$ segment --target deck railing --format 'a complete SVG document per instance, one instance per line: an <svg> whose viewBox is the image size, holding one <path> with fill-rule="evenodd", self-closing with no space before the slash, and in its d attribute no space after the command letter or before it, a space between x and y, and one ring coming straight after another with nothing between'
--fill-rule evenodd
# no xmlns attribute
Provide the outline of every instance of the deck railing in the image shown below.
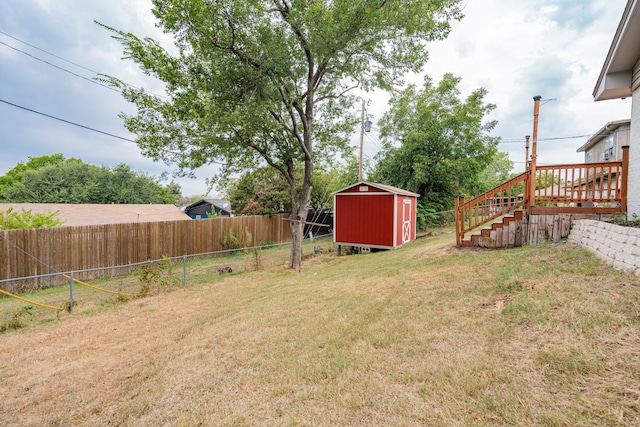
<svg viewBox="0 0 640 427"><path fill-rule="evenodd" d="M463 195L455 195L456 228L456 242L459 247L466 233L518 209L522 209L531 214L580 213L606 214L626 212L627 202L628 147L623 147L623 159L619 161L609 161L593 163L540 166L533 167L518 176L466 202Z"/></svg>
<svg viewBox="0 0 640 427"><path fill-rule="evenodd" d="M486 192L467 202L466 203L464 195L456 195L454 201L455 205L456 239L457 245L460 246L465 233L475 229L493 220L517 209L523 208L526 201L525 195L530 171L525 172L498 186L491 190Z"/></svg>
<svg viewBox="0 0 640 427"><path fill-rule="evenodd" d="M535 197L531 212L548 207L597 208L598 213L606 213L619 212L624 204L626 212L626 198L622 199L623 169L623 162L618 160L613 162L605 162L549 166L538 166L536 170L536 184ZM568 211L579 211L572 209Z"/></svg>

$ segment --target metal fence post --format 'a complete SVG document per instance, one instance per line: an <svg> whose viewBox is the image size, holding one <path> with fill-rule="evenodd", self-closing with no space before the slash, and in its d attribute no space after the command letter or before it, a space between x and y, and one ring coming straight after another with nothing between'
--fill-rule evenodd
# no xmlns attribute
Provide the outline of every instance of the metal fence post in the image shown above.
<svg viewBox="0 0 640 427"><path fill-rule="evenodd" d="M69 276L70 284L70 298L68 311L71 313L73 309L74 305L73 288L74 279L73 278L73 271L71 271Z"/></svg>
<svg viewBox="0 0 640 427"><path fill-rule="evenodd" d="M259 247L254 247L255 265L255 271L258 271L259 269L258 249L258 248Z"/></svg>
<svg viewBox="0 0 640 427"><path fill-rule="evenodd" d="M186 288L187 284L187 270L186 266L187 262L186 259L187 259L186 255L183 255L183 284Z"/></svg>

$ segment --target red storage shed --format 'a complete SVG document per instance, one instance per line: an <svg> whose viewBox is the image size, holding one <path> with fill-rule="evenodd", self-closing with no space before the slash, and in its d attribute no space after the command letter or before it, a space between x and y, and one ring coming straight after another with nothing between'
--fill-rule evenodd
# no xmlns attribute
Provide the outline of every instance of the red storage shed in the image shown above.
<svg viewBox="0 0 640 427"><path fill-rule="evenodd" d="M338 253L341 245L388 249L399 247L416 238L416 206L418 194L390 186L362 181L333 193L334 197L334 246Z"/></svg>

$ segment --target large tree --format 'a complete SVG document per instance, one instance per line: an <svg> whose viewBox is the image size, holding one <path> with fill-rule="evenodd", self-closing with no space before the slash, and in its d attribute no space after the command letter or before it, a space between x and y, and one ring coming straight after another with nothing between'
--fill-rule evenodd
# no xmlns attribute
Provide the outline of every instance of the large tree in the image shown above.
<svg viewBox="0 0 640 427"><path fill-rule="evenodd" d="M290 191L287 181L276 169L269 167L263 167L244 174L239 178L225 180L225 197L231 202L235 215L256 215L273 214L281 212L289 212L291 208ZM358 163L352 155L352 161L345 166L335 165L316 165L314 172L314 184L311 191L310 208L317 211L329 208L333 205L332 193L356 181L358 170ZM298 183L302 182L303 171L299 170L296 175Z"/></svg>
<svg viewBox="0 0 640 427"><path fill-rule="evenodd" d="M226 190L226 197L230 202L234 212L237 215L256 215L275 214L281 212L286 212L290 210L290 196L287 182L275 169L268 167L262 167L250 172L243 174L240 178L229 180Z"/></svg>
<svg viewBox="0 0 640 427"><path fill-rule="evenodd" d="M153 0L153 12L162 28L174 36L177 52L172 55L156 41L111 29L124 46L126 56L134 60L145 72L165 82L168 98L161 98L110 79L138 109L137 116L124 116L126 127L135 134L144 155L174 163L187 170L212 162L222 163L222 176L268 164L282 174L289 186L292 211L290 221L293 239L290 266L298 270L301 266L303 225L310 204L315 162L347 148L347 136L353 129L353 89L388 88L401 81L403 73L420 71L427 58L426 42L446 37L449 31L449 20L461 18L457 0ZM298 164L303 171L301 184L296 176Z"/></svg>
<svg viewBox="0 0 640 427"><path fill-rule="evenodd" d="M4 187L0 194L0 200L5 202L24 203L91 203L100 204L123 203L174 203L178 196L172 193L170 188L164 187L153 178L143 174L133 172L128 165L120 164L113 168L92 165L77 159L63 159L54 164L46 164L34 169L25 170L21 175L19 180L10 185ZM173 183L173 188L178 184Z"/></svg>
<svg viewBox="0 0 640 427"><path fill-rule="evenodd" d="M2 193L3 189L17 184L22 181L23 176L26 171L35 170L48 165L54 165L59 164L65 161L63 154L57 152L57 154L34 157L29 156L27 162L20 162L6 173L0 177L0 193Z"/></svg>
<svg viewBox="0 0 640 427"><path fill-rule="evenodd" d="M514 164L509 158L507 152L498 151L493 156L490 163L486 167L478 176L478 179L468 187L462 190L463 192L468 193L469 196L474 197L487 191L507 181L517 175L517 173L513 172Z"/></svg>
<svg viewBox="0 0 640 427"><path fill-rule="evenodd" d="M416 192L421 195L420 202L424 208L447 210L452 208L454 193L472 188L479 176L494 159L498 138L487 135L496 125L496 121L485 121L486 117L496 106L485 102L486 90L482 88L472 92L465 100L461 100L458 88L460 78L447 73L437 85L427 76L421 90L413 84L395 95L390 102L391 108L380 121L381 133L386 149L380 154L372 179Z"/></svg>

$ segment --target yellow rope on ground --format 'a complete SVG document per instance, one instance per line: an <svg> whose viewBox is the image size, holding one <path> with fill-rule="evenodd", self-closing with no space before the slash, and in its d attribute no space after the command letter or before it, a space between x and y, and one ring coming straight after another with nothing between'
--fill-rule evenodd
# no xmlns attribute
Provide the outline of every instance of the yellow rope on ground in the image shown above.
<svg viewBox="0 0 640 427"><path fill-rule="evenodd" d="M110 293L119 295L130 296L136 296L136 294L132 294L128 293L114 291L98 287L81 281L77 279L73 279L73 281L79 284L96 290ZM71 277L65 274L62 274L62 276L68 279Z"/></svg>
<svg viewBox="0 0 640 427"><path fill-rule="evenodd" d="M0 293L4 294L5 295L31 304L45 308L52 309L60 311L62 311L65 309L57 307L44 304L40 303L27 299L21 297L0 289Z"/></svg>

